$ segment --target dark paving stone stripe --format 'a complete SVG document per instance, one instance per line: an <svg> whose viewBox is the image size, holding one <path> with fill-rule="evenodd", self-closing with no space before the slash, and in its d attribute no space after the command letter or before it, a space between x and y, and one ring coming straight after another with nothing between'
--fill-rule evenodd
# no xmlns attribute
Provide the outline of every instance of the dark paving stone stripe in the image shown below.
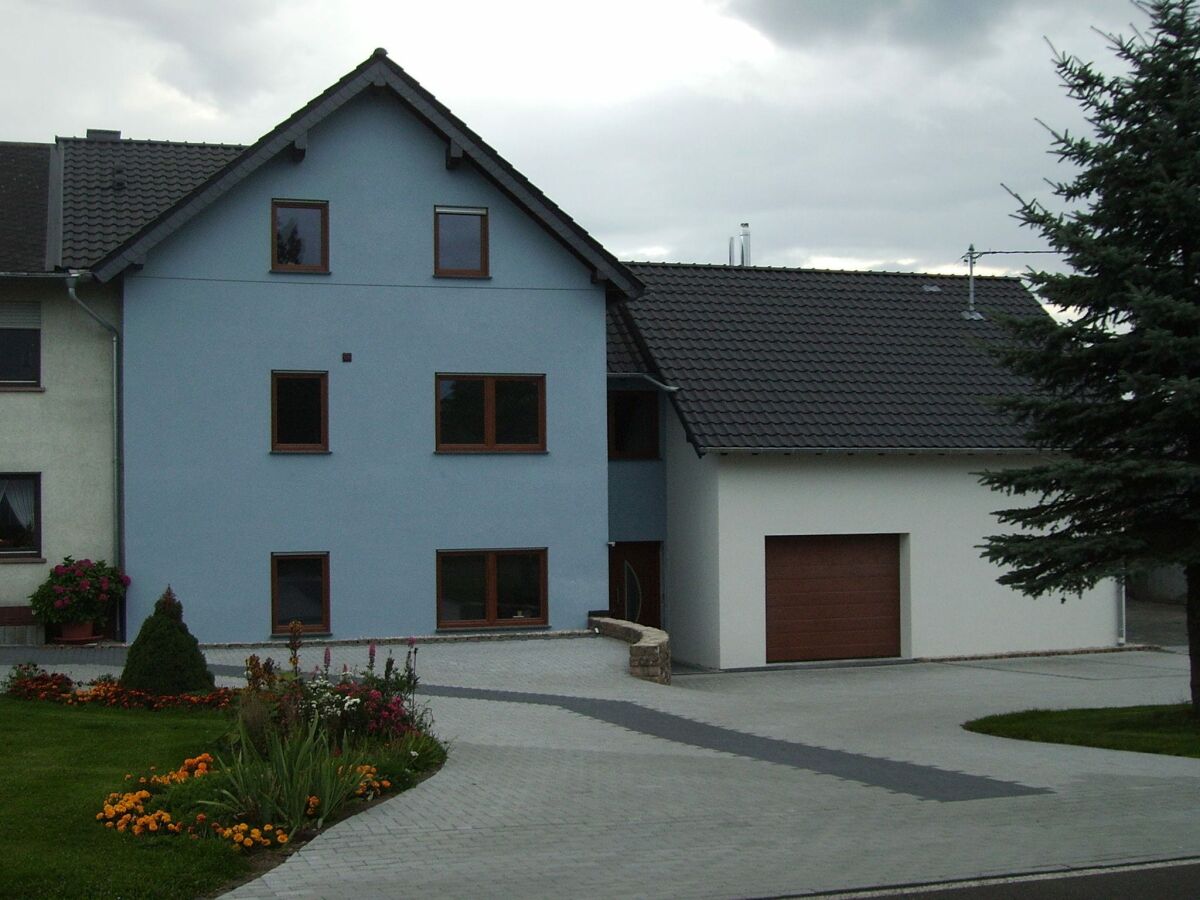
<svg viewBox="0 0 1200 900"><path fill-rule="evenodd" d="M1049 794L1053 791L938 768L755 735L655 710L632 702L556 695L422 684L419 693L432 696L554 706L636 732L684 744L811 771L930 800L952 802Z"/></svg>

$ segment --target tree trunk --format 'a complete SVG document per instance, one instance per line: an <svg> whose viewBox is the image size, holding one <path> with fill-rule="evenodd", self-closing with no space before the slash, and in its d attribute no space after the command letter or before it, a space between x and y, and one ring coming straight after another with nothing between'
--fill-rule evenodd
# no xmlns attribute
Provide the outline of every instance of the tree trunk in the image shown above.
<svg viewBox="0 0 1200 900"><path fill-rule="evenodd" d="M1186 614L1190 664L1190 678L1191 698L1193 715L1200 718L1200 564L1190 564L1185 569L1187 588L1187 599Z"/></svg>

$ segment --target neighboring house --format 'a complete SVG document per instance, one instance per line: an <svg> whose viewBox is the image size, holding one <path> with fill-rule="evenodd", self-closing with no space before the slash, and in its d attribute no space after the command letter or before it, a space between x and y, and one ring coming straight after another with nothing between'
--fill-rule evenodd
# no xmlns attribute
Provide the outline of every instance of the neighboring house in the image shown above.
<svg viewBox="0 0 1200 900"><path fill-rule="evenodd" d="M0 143L0 344L0 640L27 640L33 633L27 599L54 563L66 555L116 560L114 482L115 392L112 336L70 296L52 235L57 235L61 160L60 145ZM119 295L115 287L80 285L76 296L110 323L119 323Z"/></svg>
<svg viewBox="0 0 1200 900"><path fill-rule="evenodd" d="M121 329L121 534L92 521L90 534L110 542L99 550L47 543L42 556L104 552L119 538L132 583L124 623L132 635L168 582L183 600L190 626L202 641L248 641L286 634L290 620L337 638L485 629L578 629L596 609L670 629L677 658L724 669L795 659L934 655L1112 645L1119 611L1110 597L1033 602L998 586L975 546L995 526L988 513L1003 501L975 483L975 470L1031 460L1018 435L982 398L1015 386L986 355L995 311L1043 314L1017 280L977 279L982 320L965 320L966 280L955 277L620 263L380 51L250 147L118 140L114 132L58 141L51 155L45 265L57 300L97 344L90 385L104 384L106 336L68 296L61 271L81 269L79 296L104 294ZM0 442L0 471L45 473ZM61 415L80 436L96 425L79 409ZM71 510L44 508L44 533ZM46 428L22 418L29 443ZM79 478L88 469L64 449Z"/></svg>

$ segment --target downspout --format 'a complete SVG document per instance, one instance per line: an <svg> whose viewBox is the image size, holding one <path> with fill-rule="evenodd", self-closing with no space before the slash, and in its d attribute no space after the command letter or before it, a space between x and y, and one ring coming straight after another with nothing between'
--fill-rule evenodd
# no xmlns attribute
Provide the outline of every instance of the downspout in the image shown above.
<svg viewBox="0 0 1200 900"><path fill-rule="evenodd" d="M116 327L98 314L77 295L76 288L80 276L90 277L89 273L69 270L65 282L68 295L86 314L109 333L111 338L111 377L113 401L112 410L112 459L113 519L112 523L113 545L116 566L124 571L123 545L121 524L123 503L121 487L120 394L119 365L121 346L121 335ZM125 630L124 611L122 607L116 621L117 639L123 639Z"/></svg>

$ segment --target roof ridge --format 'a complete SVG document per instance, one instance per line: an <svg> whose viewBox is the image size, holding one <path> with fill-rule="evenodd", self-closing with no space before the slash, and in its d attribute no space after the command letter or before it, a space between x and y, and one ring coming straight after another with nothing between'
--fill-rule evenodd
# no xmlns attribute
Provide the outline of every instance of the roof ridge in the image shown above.
<svg viewBox="0 0 1200 900"><path fill-rule="evenodd" d="M805 273L903 276L928 279L933 278L942 278L959 280L970 278L969 274L955 274L885 270L879 269L839 269L812 267L769 266L755 265L748 266L723 263L695 263L681 262L622 260L622 264L627 266L650 267L657 266L684 269L699 269L722 270L731 272L744 271L787 273ZM1021 275L989 275L975 274L975 280L992 280L1021 281Z"/></svg>
<svg viewBox="0 0 1200 900"><path fill-rule="evenodd" d="M124 145L134 144L145 145L172 146L211 147L226 149L244 149L249 145L234 143L230 143L199 141L179 141L159 139L139 138L102 139L73 136L56 136L56 142L67 143L94 144L111 145L115 144Z"/></svg>

